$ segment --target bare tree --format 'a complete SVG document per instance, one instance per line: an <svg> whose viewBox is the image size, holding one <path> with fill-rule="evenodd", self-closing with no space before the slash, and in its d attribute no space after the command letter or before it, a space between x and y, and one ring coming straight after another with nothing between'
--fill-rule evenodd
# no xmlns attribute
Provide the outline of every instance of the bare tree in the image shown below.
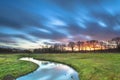
<svg viewBox="0 0 120 80"><path fill-rule="evenodd" d="M78 51L83 50L84 44L84 42L83 41L79 41L78 40L77 45L79 49L80 50Z"/></svg>
<svg viewBox="0 0 120 80"><path fill-rule="evenodd" d="M102 40L101 42L99 42L101 48L101 52L103 49L103 44L104 44Z"/></svg>
<svg viewBox="0 0 120 80"><path fill-rule="evenodd" d="M61 48L61 52L63 52L65 47L67 46L65 44L61 44L60 47Z"/></svg>
<svg viewBox="0 0 120 80"><path fill-rule="evenodd" d="M112 41L115 41L118 49L119 47L120 49L120 37L115 37L117 38L113 38Z"/></svg>
<svg viewBox="0 0 120 80"><path fill-rule="evenodd" d="M75 43L73 42L69 42L68 46L71 47L73 53L74 46L75 48Z"/></svg>
<svg viewBox="0 0 120 80"><path fill-rule="evenodd" d="M54 49L54 53L55 52L59 50L59 44L55 43L57 44L54 44L54 48L53 46Z"/></svg>
<svg viewBox="0 0 120 80"><path fill-rule="evenodd" d="M81 41L78 41L77 44L79 51L80 52L81 45Z"/></svg>
<svg viewBox="0 0 120 80"><path fill-rule="evenodd" d="M83 45L84 46L84 50L86 53L87 47L86 49L87 43L85 41Z"/></svg>
<svg viewBox="0 0 120 80"><path fill-rule="evenodd" d="M89 46L90 52L91 50L91 45L90 41L86 41L88 48Z"/></svg>
<svg viewBox="0 0 120 80"><path fill-rule="evenodd" d="M95 52L96 44L97 42L98 44L98 40L91 40L90 42L93 46Z"/></svg>
<svg viewBox="0 0 120 80"><path fill-rule="evenodd" d="M81 50L83 50L84 44L83 40L81 43Z"/></svg>

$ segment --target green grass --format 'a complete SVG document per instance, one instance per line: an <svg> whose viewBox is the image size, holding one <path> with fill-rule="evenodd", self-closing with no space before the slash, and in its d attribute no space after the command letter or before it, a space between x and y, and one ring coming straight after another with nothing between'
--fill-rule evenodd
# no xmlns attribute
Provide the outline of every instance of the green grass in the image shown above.
<svg viewBox="0 0 120 80"><path fill-rule="evenodd" d="M52 61L66 64L74 68L79 74L80 79L83 80L120 80L120 54L93 54L89 53L85 54L79 54L75 53L75 54L68 53L66 54L32 54L31 56L37 59L44 60L48 60ZM21 61L17 60L21 57L29 56L25 54L23 55L18 54L13 54L11 55L0 55L0 80L4 76L8 74L11 74L15 76L16 77L20 76L32 71L32 70L36 69L37 66L34 64L29 62ZM32 66L29 66L30 65Z"/></svg>
<svg viewBox="0 0 120 80"><path fill-rule="evenodd" d="M9 75L11 75L15 77L16 78L20 76L24 75L30 72L35 70L37 67L37 65L33 63L24 61L20 61L20 59L19 61L20 55L17 55L13 54L15 55L11 54L12 55L8 54L10 55L5 54L7 55L2 54L2 56L0 53L0 80L2 80L4 76Z"/></svg>

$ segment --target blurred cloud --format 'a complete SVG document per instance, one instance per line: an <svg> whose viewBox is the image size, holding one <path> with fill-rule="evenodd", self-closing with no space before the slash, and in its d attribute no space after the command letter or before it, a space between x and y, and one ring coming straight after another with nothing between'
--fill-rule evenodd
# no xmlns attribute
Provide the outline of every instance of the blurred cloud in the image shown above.
<svg viewBox="0 0 120 80"><path fill-rule="evenodd" d="M34 47L39 46L35 44L39 44L42 40L43 41L47 40L47 42L52 42L50 41L59 42L65 42L73 40L75 41L80 40L84 40L99 39L103 40L110 39L112 38L120 35L120 0L1 0L0 5L0 44L4 44L9 43L14 44L9 46L22 47L23 47L22 43L22 39L24 41L24 45L29 45L24 47L29 48L29 46L35 45L34 46Z"/></svg>

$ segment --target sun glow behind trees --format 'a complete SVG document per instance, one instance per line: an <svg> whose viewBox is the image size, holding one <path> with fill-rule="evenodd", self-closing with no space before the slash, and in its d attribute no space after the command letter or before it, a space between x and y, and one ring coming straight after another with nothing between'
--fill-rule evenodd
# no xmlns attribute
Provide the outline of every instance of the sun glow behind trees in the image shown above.
<svg viewBox="0 0 120 80"><path fill-rule="evenodd" d="M74 43L73 46L74 47L70 46L69 45L70 44L74 42L72 42L69 43L68 46L65 47L65 50L69 51L88 51L99 50L112 49L117 48L117 45L115 41L98 41L94 42L90 41L84 41L82 45L81 43L79 47L77 44L78 43ZM72 49L73 47L73 50Z"/></svg>
<svg viewBox="0 0 120 80"><path fill-rule="evenodd" d="M92 44L85 44L82 46L80 46L80 51L86 50L87 51L100 50L102 49L100 48L104 49L108 49L104 47L106 46L102 46L98 44L97 43L94 47ZM74 49L74 51L79 51L79 47L77 46L75 46ZM65 50L71 51L72 49L69 47L65 47Z"/></svg>
<svg viewBox="0 0 120 80"><path fill-rule="evenodd" d="M73 51L71 52L76 51L76 52L81 51L89 51L102 50L113 49L117 48L117 46L116 42L111 40L107 41L101 41L95 40L92 40L88 41L83 41L73 42L69 42L65 44L66 43L55 43L53 44L47 43L41 46L42 47L38 49L40 49L46 51L46 50L55 52L58 51L58 52L61 51L59 52L69 51Z"/></svg>
<svg viewBox="0 0 120 80"><path fill-rule="evenodd" d="M111 40L105 40L107 41L103 40L105 41L101 40L95 40L83 41L79 41L77 42L73 41L65 43L51 43L47 42L43 44L39 45L42 46L34 50L37 50L37 52L61 52L68 51L73 52L73 51L77 52L84 51L95 51L99 50L100 51L104 50L115 49L119 48L120 44L120 38L114 38Z"/></svg>

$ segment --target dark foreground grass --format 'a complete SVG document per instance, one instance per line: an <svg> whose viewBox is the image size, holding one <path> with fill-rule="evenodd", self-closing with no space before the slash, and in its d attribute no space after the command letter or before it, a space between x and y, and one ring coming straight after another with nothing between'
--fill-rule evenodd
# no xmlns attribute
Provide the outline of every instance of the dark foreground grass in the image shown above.
<svg viewBox="0 0 120 80"><path fill-rule="evenodd" d="M48 60L56 62L58 62L70 65L71 66L79 73L79 76L81 80L120 80L120 54L93 54L89 53L85 54L78 54L76 53L72 54L66 53L68 54L32 54L31 56L37 59L44 60ZM24 57L29 56L26 54L14 54L10 55L0 55L0 79L4 78L2 77L8 74L11 74L16 77L20 76L32 71L32 70L36 69L36 65L32 63L18 60L20 57Z"/></svg>

